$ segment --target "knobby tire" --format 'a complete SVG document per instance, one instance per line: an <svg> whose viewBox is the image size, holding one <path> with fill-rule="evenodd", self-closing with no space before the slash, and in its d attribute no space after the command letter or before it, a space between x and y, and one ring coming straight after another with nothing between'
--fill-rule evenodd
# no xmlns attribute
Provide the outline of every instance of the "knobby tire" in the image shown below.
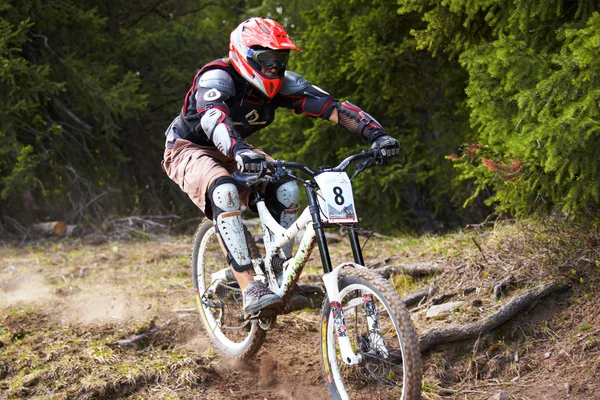
<svg viewBox="0 0 600 400"><path fill-rule="evenodd" d="M325 300L321 315L321 358L325 382L333 399L391 399L420 400L422 369L417 337L410 316L399 295L387 281L367 270L353 269L344 271L338 282L348 335L351 341L353 350L363 355L363 362L356 365L346 365L341 358L335 326L329 301ZM362 304L363 294L372 294L376 308L381 332L379 336L374 336L373 331L368 329L365 308ZM384 346L372 345L375 337L378 343L385 343ZM380 354L387 352L386 357ZM379 348L386 349L380 352Z"/></svg>
<svg viewBox="0 0 600 400"><path fill-rule="evenodd" d="M249 358L256 354L264 342L266 335L266 331L262 329L256 321L249 322L244 320L242 299L237 282L233 281L218 288L213 299L207 299L204 295L211 282L211 274L229 266L226 256L221 247L212 221L207 219L200 224L195 234L192 250L192 281L195 293L196 303L199 312L202 325L213 345L226 355L236 358ZM252 236L244 225L244 230L249 248L251 259L260 258L260 253Z"/></svg>

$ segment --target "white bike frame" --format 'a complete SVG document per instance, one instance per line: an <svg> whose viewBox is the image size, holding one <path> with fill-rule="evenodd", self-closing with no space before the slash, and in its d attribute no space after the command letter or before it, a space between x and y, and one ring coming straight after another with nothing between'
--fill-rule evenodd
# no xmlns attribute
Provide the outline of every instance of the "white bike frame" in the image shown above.
<svg viewBox="0 0 600 400"><path fill-rule="evenodd" d="M273 292L282 297L291 293L294 284L298 279L316 243L316 233L312 223L312 217L307 206L294 224L285 230L273 217L267 209L264 199L260 199L256 204L260 219L264 237L265 255L264 264L267 274L266 278L260 265L254 264L255 272L258 279L263 278ZM334 320L342 358L346 364L353 365L361 362L361 356L353 351L347 332L343 315L340 305L340 296L338 288L338 281L340 272L344 267L362 268L366 267L350 262L346 262L337 266L330 272L325 273L322 277L329 301L332 306L332 312L337 316ZM279 254L280 249L293 240L303 228L305 230L298 248L293 257L287 260L284 264L282 283L280 287L271 264L272 259Z"/></svg>

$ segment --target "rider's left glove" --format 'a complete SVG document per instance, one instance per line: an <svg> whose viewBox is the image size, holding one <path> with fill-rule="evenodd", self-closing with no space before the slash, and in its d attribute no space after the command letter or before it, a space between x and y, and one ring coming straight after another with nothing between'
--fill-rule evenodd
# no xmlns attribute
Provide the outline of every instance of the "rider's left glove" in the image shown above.
<svg viewBox="0 0 600 400"><path fill-rule="evenodd" d="M385 134L383 134L375 138L372 142L371 148L377 151L377 163L385 166L388 162L389 157L392 157L400 154L400 149L399 142L394 138Z"/></svg>

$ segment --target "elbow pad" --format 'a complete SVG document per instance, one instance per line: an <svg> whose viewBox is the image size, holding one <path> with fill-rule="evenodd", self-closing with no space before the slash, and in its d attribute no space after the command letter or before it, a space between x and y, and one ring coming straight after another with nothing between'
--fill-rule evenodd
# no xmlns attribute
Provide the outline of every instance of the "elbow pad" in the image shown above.
<svg viewBox="0 0 600 400"><path fill-rule="evenodd" d="M229 116L219 109L213 108L206 111L201 118L200 122L204 132L213 144L225 155L233 159L234 157L234 152L239 150L248 146L238 133L233 129L233 124Z"/></svg>
<svg viewBox="0 0 600 400"><path fill-rule="evenodd" d="M327 120L331 115L334 105L335 99L328 93L314 85L309 84L304 77L294 72L286 71L284 77L284 83L279 93L290 98L297 99L291 107L295 114L305 114L314 117L319 117Z"/></svg>
<svg viewBox="0 0 600 400"><path fill-rule="evenodd" d="M385 134L382 126L369 114L365 112L357 106L347 101L342 102L338 102L334 105L338 113L338 125L347 129L357 135L360 139L372 142L377 138Z"/></svg>

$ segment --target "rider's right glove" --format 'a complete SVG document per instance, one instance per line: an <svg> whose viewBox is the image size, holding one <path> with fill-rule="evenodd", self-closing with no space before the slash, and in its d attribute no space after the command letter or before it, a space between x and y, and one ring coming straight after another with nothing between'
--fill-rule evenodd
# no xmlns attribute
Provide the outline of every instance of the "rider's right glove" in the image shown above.
<svg viewBox="0 0 600 400"><path fill-rule="evenodd" d="M383 165L387 165L389 157L395 156L400 154L400 149L399 142L394 138L390 136L384 134L377 137L373 140L371 148L377 151L377 163Z"/></svg>
<svg viewBox="0 0 600 400"><path fill-rule="evenodd" d="M239 171L245 173L253 173L257 174L261 177L266 171L265 158L263 155L256 153L249 149L245 148L235 153L235 158Z"/></svg>

